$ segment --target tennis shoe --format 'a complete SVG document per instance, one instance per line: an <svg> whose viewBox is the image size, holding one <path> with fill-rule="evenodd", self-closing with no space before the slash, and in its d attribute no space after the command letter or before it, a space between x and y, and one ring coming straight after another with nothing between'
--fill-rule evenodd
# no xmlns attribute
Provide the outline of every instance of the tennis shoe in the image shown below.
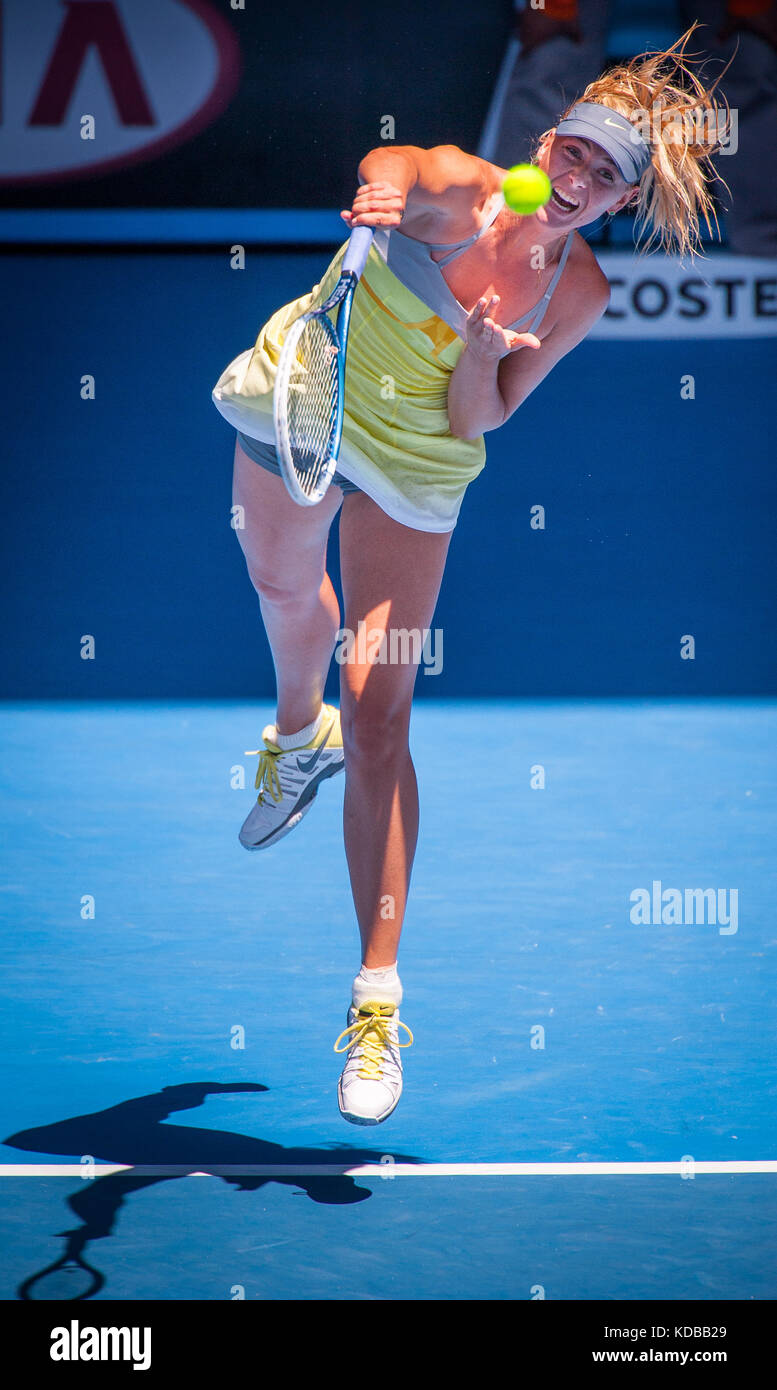
<svg viewBox="0 0 777 1390"><path fill-rule="evenodd" d="M275 741L278 732L274 723L265 727L262 733L264 748L246 751L246 756L259 755L259 762L255 782L258 798L239 833L240 843L249 850L265 849L290 832L309 811L321 782L344 769L344 755L339 710L324 703L324 714L317 734L306 744L283 751Z"/></svg>
<svg viewBox="0 0 777 1390"><path fill-rule="evenodd" d="M374 1125L383 1122L395 1110L401 1095L403 1082L400 1049L413 1044L413 1034L399 1018L399 1006L393 1002L371 1000L359 1005L353 1004L349 1010L346 1028L337 1039L333 1049L338 1053L347 1052L348 1057L338 1084L338 1100L340 1112L345 1120L358 1125ZM407 1033L409 1041L400 1043L398 1034L401 1027Z"/></svg>

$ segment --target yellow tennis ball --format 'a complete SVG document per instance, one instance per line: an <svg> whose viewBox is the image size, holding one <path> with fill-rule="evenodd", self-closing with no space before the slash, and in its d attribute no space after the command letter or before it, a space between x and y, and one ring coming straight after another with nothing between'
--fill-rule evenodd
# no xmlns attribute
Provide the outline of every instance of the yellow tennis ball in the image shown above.
<svg viewBox="0 0 777 1390"><path fill-rule="evenodd" d="M519 164L511 168L503 183L503 192L506 203L513 210L522 215L529 215L534 213L549 200L552 190L552 185L546 173L538 167L530 164Z"/></svg>

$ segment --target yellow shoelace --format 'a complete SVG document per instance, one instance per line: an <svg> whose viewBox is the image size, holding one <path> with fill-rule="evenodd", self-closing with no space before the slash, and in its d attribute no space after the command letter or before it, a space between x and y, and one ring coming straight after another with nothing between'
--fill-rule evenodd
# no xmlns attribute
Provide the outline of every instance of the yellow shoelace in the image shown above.
<svg viewBox="0 0 777 1390"><path fill-rule="evenodd" d="M272 749L266 747L255 750L244 750L244 756L258 756L259 762L255 782L255 788L259 793L258 802L263 803L267 791L275 802L281 801L283 795L277 765L278 758L287 752L298 752L300 749ZM303 745L307 748L311 745Z"/></svg>
<svg viewBox="0 0 777 1390"><path fill-rule="evenodd" d="M264 799L264 795L267 790L274 801L279 802L283 796L277 766L277 760L285 750L274 751L266 748L255 750L245 750L244 756L259 756L259 762L254 786L259 793L258 799L261 804Z"/></svg>
<svg viewBox="0 0 777 1390"><path fill-rule="evenodd" d="M396 1005L368 1002L359 1007L359 1018L339 1035L334 1046L334 1051L340 1053L350 1050L361 1043L363 1051L362 1062L358 1075L364 1079L379 1079L382 1075L382 1057L384 1046L409 1047L414 1041L412 1032L401 1020L397 1020L398 1028L404 1028L410 1041L394 1043L386 1027L386 1022L394 1015ZM342 1040L348 1038L350 1034L354 1034L344 1047L337 1046Z"/></svg>

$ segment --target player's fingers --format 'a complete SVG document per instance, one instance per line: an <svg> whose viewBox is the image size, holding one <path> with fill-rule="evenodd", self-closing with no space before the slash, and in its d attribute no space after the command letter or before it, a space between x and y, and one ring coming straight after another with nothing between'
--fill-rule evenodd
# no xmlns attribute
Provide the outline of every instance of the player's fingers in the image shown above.
<svg viewBox="0 0 777 1390"><path fill-rule="evenodd" d="M382 183L360 186L357 191L354 199L367 198L383 199L392 198L402 198L401 190L390 184Z"/></svg>
<svg viewBox="0 0 777 1390"><path fill-rule="evenodd" d="M393 196L400 195L400 190L395 186L383 181L360 185L357 190L357 194L382 193Z"/></svg>
<svg viewBox="0 0 777 1390"><path fill-rule="evenodd" d="M401 220L399 214L393 214L372 212L368 212L352 217L349 222L349 226L365 225L376 227L385 227L398 226Z"/></svg>
<svg viewBox="0 0 777 1390"><path fill-rule="evenodd" d="M475 316L476 320L483 319L487 316L498 301L498 296L493 295L491 296L484 296L479 299L472 312Z"/></svg>
<svg viewBox="0 0 777 1390"><path fill-rule="evenodd" d="M397 211L404 206L402 199L398 194L387 195L383 197L373 194L366 198L356 198L351 208L355 213L377 211L375 212Z"/></svg>
<svg viewBox="0 0 777 1390"><path fill-rule="evenodd" d="M405 209L399 196L384 200L373 198L366 200L355 200L352 210L352 217L355 222L367 223L378 226L397 226Z"/></svg>

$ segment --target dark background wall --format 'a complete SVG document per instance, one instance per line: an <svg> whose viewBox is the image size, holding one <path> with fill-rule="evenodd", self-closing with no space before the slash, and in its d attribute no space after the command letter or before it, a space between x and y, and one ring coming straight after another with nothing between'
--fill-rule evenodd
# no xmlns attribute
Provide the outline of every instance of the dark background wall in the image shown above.
<svg viewBox="0 0 777 1390"><path fill-rule="evenodd" d="M8 207L131 206L310 207L339 206L351 187L361 155L381 141L380 120L386 113L394 116L396 142L426 145L453 143L475 150L512 23L511 0L478 0L474 3L451 3L447 0L394 0L388 5L336 0L332 3L273 4L247 0L245 12L231 10L226 0L208 0L208 6L234 35L236 58L242 69L236 91L221 115L200 134L154 160L95 178L7 190L4 201ZM168 80L177 80L174 62Z"/></svg>

